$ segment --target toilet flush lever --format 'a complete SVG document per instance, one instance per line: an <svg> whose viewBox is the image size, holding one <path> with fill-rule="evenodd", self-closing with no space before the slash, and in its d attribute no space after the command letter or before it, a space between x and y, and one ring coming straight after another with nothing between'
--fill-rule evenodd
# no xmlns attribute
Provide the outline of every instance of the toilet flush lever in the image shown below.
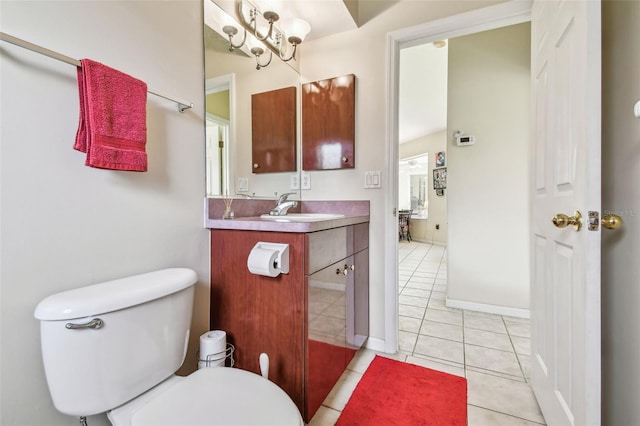
<svg viewBox="0 0 640 426"><path fill-rule="evenodd" d="M99 318L94 318L94 319L90 321L87 323L81 324L67 323L65 326L66 328L71 330L80 329L84 329L88 328L93 329L97 329L101 328L104 324L104 321Z"/></svg>

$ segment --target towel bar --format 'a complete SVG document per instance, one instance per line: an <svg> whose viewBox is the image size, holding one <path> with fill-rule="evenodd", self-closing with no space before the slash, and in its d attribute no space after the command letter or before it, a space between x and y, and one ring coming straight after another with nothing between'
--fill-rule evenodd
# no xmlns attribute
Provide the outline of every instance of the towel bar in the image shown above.
<svg viewBox="0 0 640 426"><path fill-rule="evenodd" d="M35 52L77 67L80 66L80 61L78 60L24 40L10 35L0 31L0 39L15 45ZM159 92L148 89L148 93L174 102L178 104L178 109L181 113L188 109L193 108L193 103L188 101L181 100Z"/></svg>

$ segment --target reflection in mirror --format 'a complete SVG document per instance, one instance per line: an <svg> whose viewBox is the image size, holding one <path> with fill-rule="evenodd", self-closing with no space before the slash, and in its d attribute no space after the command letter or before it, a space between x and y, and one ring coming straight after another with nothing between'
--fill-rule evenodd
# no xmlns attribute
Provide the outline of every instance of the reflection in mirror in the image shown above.
<svg viewBox="0 0 640 426"><path fill-rule="evenodd" d="M399 167L399 209L413 212L411 217L419 219L426 219L428 216L428 201L427 197L428 173L428 154L425 154L400 160Z"/></svg>
<svg viewBox="0 0 640 426"><path fill-rule="evenodd" d="M204 54L206 89L208 95L224 92L228 86L228 119L218 109L210 111L207 101L207 128L211 130L211 136L207 135L207 196L236 195L274 198L275 194L291 192L291 174L297 174L299 179L300 159L296 158L296 172L257 174L253 174L251 146L251 95L257 93L294 86L299 97L299 75L289 64L274 57L269 66L256 70L255 58L241 49L230 51L228 37L221 31L224 24L215 18L222 13L226 15L212 0L204 0ZM221 150L218 142L221 135L228 138ZM296 134L296 145L299 153L299 135Z"/></svg>
<svg viewBox="0 0 640 426"><path fill-rule="evenodd" d="M206 180L207 196L230 195L230 170L231 156L229 146L229 142L231 138L231 130L230 126L232 109L230 102L233 85L233 76L229 75L206 80L206 129L205 133L206 141Z"/></svg>

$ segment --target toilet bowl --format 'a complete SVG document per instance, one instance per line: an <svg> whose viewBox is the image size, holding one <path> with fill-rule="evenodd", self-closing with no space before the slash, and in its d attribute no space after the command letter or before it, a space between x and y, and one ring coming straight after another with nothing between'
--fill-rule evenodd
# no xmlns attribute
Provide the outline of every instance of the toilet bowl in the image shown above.
<svg viewBox="0 0 640 426"><path fill-rule="evenodd" d="M114 426L193 426L212 425L275 426L288 425L303 426L304 422L296 406L284 391L273 383L259 375L239 369L218 367L200 369L186 377L174 376L143 395L107 413L109 419Z"/></svg>
<svg viewBox="0 0 640 426"><path fill-rule="evenodd" d="M50 296L39 303L33 315L40 321L42 357L49 389L55 407L62 413L83 418L104 412L115 426L281 425L300 426L304 424L298 408L284 391L275 384L257 374L235 368L219 367L203 368L185 377L174 375L185 359L189 340L196 275L194 271L184 268L171 268L88 286Z"/></svg>

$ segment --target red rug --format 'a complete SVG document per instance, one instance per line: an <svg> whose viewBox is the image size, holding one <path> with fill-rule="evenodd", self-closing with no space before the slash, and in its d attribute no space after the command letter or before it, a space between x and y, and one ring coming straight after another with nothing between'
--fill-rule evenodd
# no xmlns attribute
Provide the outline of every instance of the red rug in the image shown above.
<svg viewBox="0 0 640 426"><path fill-rule="evenodd" d="M396 425L400 426L419 425L449 425L464 426L467 422L467 383L465 378L382 357L376 356L364 374L335 425Z"/></svg>

